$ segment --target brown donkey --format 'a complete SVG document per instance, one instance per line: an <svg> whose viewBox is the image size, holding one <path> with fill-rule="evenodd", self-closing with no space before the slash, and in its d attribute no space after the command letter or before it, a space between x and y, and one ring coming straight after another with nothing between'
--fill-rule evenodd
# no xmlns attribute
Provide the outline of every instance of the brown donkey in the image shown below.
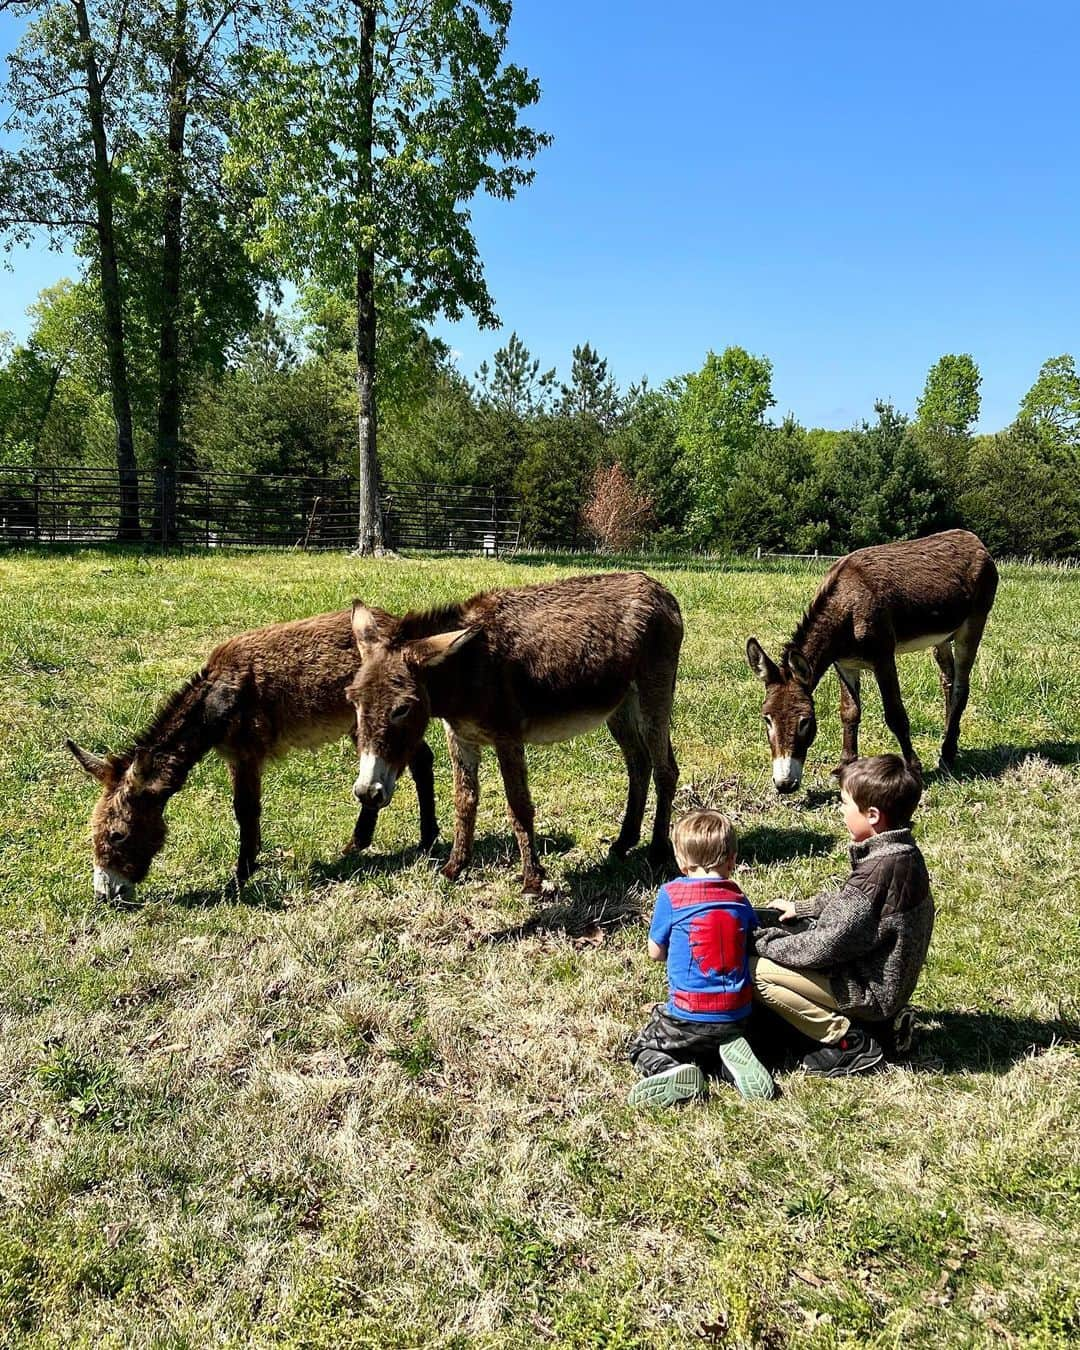
<svg viewBox="0 0 1080 1350"><path fill-rule="evenodd" d="M805 756L817 732L812 693L830 665L835 665L840 683L843 748L841 764L857 758L861 671L872 670L880 689L885 719L910 767L922 771L911 742L909 720L901 698L895 655L931 647L939 667L945 702L946 729L940 755L941 767L949 768L956 757L961 717L968 701L969 676L996 591L998 576L994 561L980 540L967 530L951 530L924 538L860 549L841 559L830 569L790 641L782 648L779 666L770 659L753 636L747 643L747 662L767 687L763 711L773 757L773 780L778 792L793 792L800 784Z"/></svg>
<svg viewBox="0 0 1080 1350"><path fill-rule="evenodd" d="M67 746L84 769L103 785L91 818L95 891L100 897L129 899L166 839L164 811L169 798L183 786L193 766L213 749L227 761L232 781L234 809L241 836L235 879L242 885L254 870L260 846L261 779L265 761L297 747L313 747L355 733L355 716L345 693L359 666L349 609L303 620L277 624L233 637L214 649L203 669L166 701L153 722L126 752L101 759L67 740ZM437 836L431 750L423 743L414 747L410 767L419 797L422 844L429 848ZM349 848L362 850L372 839L378 808L366 807L360 813Z"/></svg>
<svg viewBox="0 0 1080 1350"><path fill-rule="evenodd" d="M453 880L467 864L472 851L478 796L478 770L482 746L495 747L507 798L509 818L521 852L524 890L538 893L544 874L533 844L534 810L527 784L524 744L561 742L606 722L626 761L629 783L624 820L611 852L622 856L639 840L651 766L657 797L650 856L666 857L672 800L677 782L677 767L670 740L670 719L683 627L677 601L663 586L641 573L577 577L548 584L480 593L459 604L399 618L355 603L352 624L363 661L348 696L356 705L359 770L353 790L359 801L382 807L389 799L401 770L416 752L431 716L444 720L454 773L455 825L453 849L443 872Z"/></svg>

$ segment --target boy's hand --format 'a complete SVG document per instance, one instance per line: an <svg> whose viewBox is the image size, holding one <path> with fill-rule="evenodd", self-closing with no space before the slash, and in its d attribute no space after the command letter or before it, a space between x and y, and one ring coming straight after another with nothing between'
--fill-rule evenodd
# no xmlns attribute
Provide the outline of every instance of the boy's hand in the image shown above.
<svg viewBox="0 0 1080 1350"><path fill-rule="evenodd" d="M793 901L781 900L771 907L776 910L781 922L787 922L795 919L797 915Z"/></svg>
<svg viewBox="0 0 1080 1350"><path fill-rule="evenodd" d="M667 957L667 946L655 943L652 939L649 939L648 946L648 954L650 959L654 961L665 961Z"/></svg>

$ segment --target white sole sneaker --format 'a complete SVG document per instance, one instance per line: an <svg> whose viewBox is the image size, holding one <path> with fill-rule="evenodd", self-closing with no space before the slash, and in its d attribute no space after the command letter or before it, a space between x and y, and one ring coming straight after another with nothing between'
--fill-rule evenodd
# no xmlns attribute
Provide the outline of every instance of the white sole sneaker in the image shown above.
<svg viewBox="0 0 1080 1350"><path fill-rule="evenodd" d="M719 1044L717 1048L720 1058L731 1075L741 1096L748 1099L772 1099L776 1094L776 1086L768 1071L757 1058L748 1042L741 1036L737 1036Z"/></svg>
<svg viewBox="0 0 1080 1350"><path fill-rule="evenodd" d="M628 1105L639 1106L670 1107L682 1101L690 1100L703 1095L705 1088L704 1076L696 1064L678 1065L654 1075L642 1078L632 1088L628 1096Z"/></svg>

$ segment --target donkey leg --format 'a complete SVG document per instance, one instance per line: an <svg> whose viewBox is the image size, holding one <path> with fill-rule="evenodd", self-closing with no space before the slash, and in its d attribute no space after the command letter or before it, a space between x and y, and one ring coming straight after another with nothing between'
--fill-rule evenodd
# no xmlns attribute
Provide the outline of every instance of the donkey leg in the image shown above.
<svg viewBox="0 0 1080 1350"><path fill-rule="evenodd" d="M944 707L945 736L947 737L953 703L953 691L955 680L955 661L951 638L933 647L933 656L938 667ZM943 750L940 761L942 767L948 767Z"/></svg>
<svg viewBox="0 0 1080 1350"><path fill-rule="evenodd" d="M654 822L648 856L651 863L662 866L673 857L670 835L672 805L678 781L678 767L670 737L670 723L674 692L674 672L655 681L640 684L640 700L645 738L651 760L656 799Z"/></svg>
<svg viewBox="0 0 1080 1350"><path fill-rule="evenodd" d="M961 719L969 698L970 672L974 663L988 615L983 614L970 617L957 631L953 639L953 661L954 671L947 715L946 730L940 754L940 762L946 768L950 767L956 758Z"/></svg>
<svg viewBox="0 0 1080 1350"><path fill-rule="evenodd" d="M448 725L446 734L453 768L455 805L454 839L450 857L441 873L452 881L458 877L469 861L472 851L479 791L480 746L460 740Z"/></svg>
<svg viewBox="0 0 1080 1350"><path fill-rule="evenodd" d="M632 690L607 720L607 725L623 755L628 775L628 795L624 816L618 837L611 845L610 852L615 857L623 857L639 842L647 795L651 759L643 728L640 704L636 690Z"/></svg>
<svg viewBox="0 0 1080 1350"><path fill-rule="evenodd" d="M434 759L433 753L426 741L422 741L409 764L409 771L413 779L417 794L420 819L420 846L425 851L430 850L438 838L439 830L436 816L433 767Z"/></svg>
<svg viewBox="0 0 1080 1350"><path fill-rule="evenodd" d="M893 655L886 655L875 664L874 673L882 696L884 717L887 725L898 742L903 756L909 768L922 776L921 763L912 745L909 719L902 700L895 661Z"/></svg>
<svg viewBox="0 0 1080 1350"><path fill-rule="evenodd" d="M523 873L523 892L530 894L540 894L545 871L536 855L534 835L534 808L528 786L524 745L514 742L501 742L495 747L506 794L508 816L520 850Z"/></svg>
<svg viewBox="0 0 1080 1350"><path fill-rule="evenodd" d="M233 788L233 809L239 827L240 843L235 876L238 885L243 885L257 867L257 857L261 847L261 763L248 757L229 762L229 770Z"/></svg>
<svg viewBox="0 0 1080 1350"><path fill-rule="evenodd" d="M861 677L859 669L851 669L842 674L837 667L837 672L840 688L840 714L843 730L843 744L840 762L840 767L858 758L858 738L861 715Z"/></svg>

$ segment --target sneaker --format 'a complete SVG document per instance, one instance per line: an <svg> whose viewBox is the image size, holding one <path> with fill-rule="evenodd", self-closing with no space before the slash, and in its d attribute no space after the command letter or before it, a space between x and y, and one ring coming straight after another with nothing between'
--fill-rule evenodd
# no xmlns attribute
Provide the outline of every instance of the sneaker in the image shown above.
<svg viewBox="0 0 1080 1350"><path fill-rule="evenodd" d="M633 1106L654 1106L667 1107L704 1095L705 1087L704 1075L696 1064L681 1064L659 1073L640 1079L633 1087L628 1096L628 1103Z"/></svg>
<svg viewBox="0 0 1080 1350"><path fill-rule="evenodd" d="M915 1026L915 1013L911 1007L905 1007L894 1018L892 1024L892 1034L893 1050L896 1055L901 1056L909 1055L913 1046Z"/></svg>
<svg viewBox="0 0 1080 1350"><path fill-rule="evenodd" d="M884 1057L881 1045L865 1031L853 1026L838 1043L825 1045L805 1056L802 1061L802 1067L806 1073L817 1076L832 1077L847 1076L869 1071L881 1063Z"/></svg>
<svg viewBox="0 0 1080 1350"><path fill-rule="evenodd" d="M772 1099L776 1094L776 1087L770 1074L757 1058L747 1040L741 1036L735 1036L717 1045L719 1057L730 1074L735 1086L744 1098L757 1099Z"/></svg>

